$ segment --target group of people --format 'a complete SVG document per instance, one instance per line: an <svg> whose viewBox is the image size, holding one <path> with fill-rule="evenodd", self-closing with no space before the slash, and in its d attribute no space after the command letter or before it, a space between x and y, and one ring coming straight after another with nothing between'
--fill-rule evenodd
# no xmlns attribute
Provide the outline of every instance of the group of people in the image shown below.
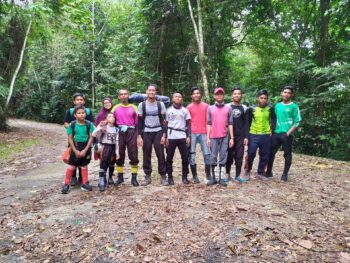
<svg viewBox="0 0 350 263"><path fill-rule="evenodd" d="M225 90L220 87L215 88L214 93L215 102L212 106L202 101L200 88L196 87L191 88L191 96L192 102L185 108L183 104L183 95L179 92L175 92L172 96L172 104L168 109L163 102L156 99L157 85L149 84L146 91L147 98L136 106L129 103L129 93L127 89L118 90L118 99L120 103L114 106L111 98L104 98L103 107L95 121L90 109L84 107L85 100L83 94L79 93L74 94L73 101L75 107L67 110L63 125L67 128L68 140L71 150L62 193L67 194L70 186L81 182L81 190L91 191L92 187L88 180L88 165L92 158L91 146L94 145L94 156L100 160L99 179L98 187L100 191L105 191L107 185L121 185L124 181L124 166L127 149L131 173L131 184L136 187L140 185L137 179L138 169L138 147L142 147L143 159L143 169L145 176L141 183L144 187L152 182L152 149L154 148L158 163L158 172L162 186L174 185L173 172L173 161L176 148L179 149L182 162L182 184L189 184L188 174L191 169L194 184L200 183L198 176L196 160L196 146L199 142L204 161L204 168L207 185L219 184L225 187L231 178L231 166L235 163L235 180L241 183L247 183L250 179L253 162L258 148L260 157L257 174L260 179L267 180L273 176L272 171L275 156L280 147L283 146L285 163L281 178L282 182L288 180L288 174L292 161L292 148L293 134L300 124L301 117L298 105L291 100L293 93L293 88L289 86L284 87L281 93L282 101L273 106L268 103L268 92L264 90L259 91L256 105L248 107L241 103L243 92L238 86L232 89L232 102L228 104L224 103ZM244 151L246 144L248 148L244 174L242 174ZM113 179L115 164L117 168L117 180ZM79 167L79 179L75 173Z"/></svg>

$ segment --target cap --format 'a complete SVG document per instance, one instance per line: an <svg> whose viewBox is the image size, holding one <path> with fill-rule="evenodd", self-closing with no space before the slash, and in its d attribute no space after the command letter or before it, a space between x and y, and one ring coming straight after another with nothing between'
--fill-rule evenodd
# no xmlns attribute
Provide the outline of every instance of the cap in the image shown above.
<svg viewBox="0 0 350 263"><path fill-rule="evenodd" d="M221 87L217 87L216 89L215 87L214 94L216 95L218 93L222 92L224 95L225 92L223 88Z"/></svg>

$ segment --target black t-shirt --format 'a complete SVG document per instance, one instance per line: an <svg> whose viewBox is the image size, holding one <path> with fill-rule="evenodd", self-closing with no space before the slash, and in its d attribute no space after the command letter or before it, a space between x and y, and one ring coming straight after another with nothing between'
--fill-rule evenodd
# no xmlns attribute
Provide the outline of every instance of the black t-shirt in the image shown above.
<svg viewBox="0 0 350 263"><path fill-rule="evenodd" d="M75 117L74 114L71 114L71 110L69 108L66 112L64 119L64 122L70 123L75 120L77 119ZM94 123L94 118L91 110L89 108L88 110L89 114L87 114L86 119L87 120L93 123Z"/></svg>
<svg viewBox="0 0 350 263"><path fill-rule="evenodd" d="M247 111L247 107L244 105L240 105L238 106L231 103L230 106L232 110L232 115L234 131L234 136L246 138L248 138L249 130L249 120Z"/></svg>

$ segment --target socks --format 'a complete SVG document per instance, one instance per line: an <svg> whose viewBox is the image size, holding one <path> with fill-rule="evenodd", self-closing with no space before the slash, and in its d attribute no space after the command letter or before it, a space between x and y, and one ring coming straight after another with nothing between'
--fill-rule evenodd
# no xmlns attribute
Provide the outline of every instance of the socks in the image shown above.
<svg viewBox="0 0 350 263"><path fill-rule="evenodd" d="M117 166L117 172L118 174L123 173L123 166Z"/></svg>
<svg viewBox="0 0 350 263"><path fill-rule="evenodd" d="M82 180L82 184L86 184L88 181L88 170L87 166L83 166L85 167L81 167Z"/></svg>
<svg viewBox="0 0 350 263"><path fill-rule="evenodd" d="M68 165L68 168L67 166L66 172L64 184L70 185L72 176L74 172L75 170L76 172L76 167L74 166Z"/></svg>
<svg viewBox="0 0 350 263"><path fill-rule="evenodd" d="M133 174L137 174L138 170L138 166L136 165L137 166L133 165L131 167L131 173Z"/></svg>

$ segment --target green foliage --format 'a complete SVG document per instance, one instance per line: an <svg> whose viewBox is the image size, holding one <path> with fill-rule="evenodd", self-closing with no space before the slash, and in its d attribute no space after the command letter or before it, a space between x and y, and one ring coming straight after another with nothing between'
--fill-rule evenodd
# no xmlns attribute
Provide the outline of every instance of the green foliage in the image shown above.
<svg viewBox="0 0 350 263"><path fill-rule="evenodd" d="M190 101L189 87L202 85L198 57L198 49L189 13L187 1L163 0L133 0L123 1L101 0L50 0L36 2L27 6L19 6L9 1L0 1L0 122L3 115L1 108L4 104L12 75L17 64L28 20L34 16L34 22L31 30L22 68L17 79L9 114L43 121L62 122L65 110L71 106L71 95L77 91L83 92L87 98L86 103L89 108L92 104L92 87L95 87L96 105L101 106L101 100L105 96L116 98L118 89L125 86L132 92L143 92L148 83L158 83L162 94L169 95L178 90L184 92L186 104ZM349 127L348 115L349 109L350 2L343 0L332 1L324 16L321 15L320 1L246 1L215 1L201 0L202 7L205 62L210 91L216 86L224 86L228 92L225 99L230 100L230 89L237 84L245 91L245 104L255 104L258 89L267 89L270 94L270 102L275 103L280 99L280 89L288 84L295 87L295 99L300 105L303 117L301 129L297 133L295 147L300 152L346 160L350 159L347 127ZM192 1L194 16L198 18L197 1ZM322 40L322 33L328 36Z"/></svg>

